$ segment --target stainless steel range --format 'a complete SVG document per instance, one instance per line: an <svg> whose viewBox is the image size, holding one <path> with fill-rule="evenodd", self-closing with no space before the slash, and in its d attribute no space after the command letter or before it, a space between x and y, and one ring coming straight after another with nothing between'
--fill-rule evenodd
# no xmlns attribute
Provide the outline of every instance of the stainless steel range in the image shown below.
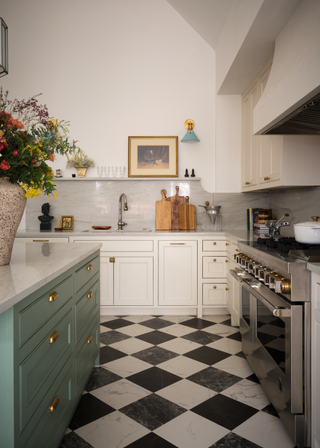
<svg viewBox="0 0 320 448"><path fill-rule="evenodd" d="M311 332L310 317L311 312L310 299L310 273L307 269L307 261L320 261L320 248L299 247L293 240L293 249L288 248L286 239L276 240L272 238L262 241L262 245L257 242L239 242L239 253L234 255L239 267L230 272L242 285L242 314L240 320L243 352L296 445L300 448L310 446L311 405L310 378Z"/></svg>

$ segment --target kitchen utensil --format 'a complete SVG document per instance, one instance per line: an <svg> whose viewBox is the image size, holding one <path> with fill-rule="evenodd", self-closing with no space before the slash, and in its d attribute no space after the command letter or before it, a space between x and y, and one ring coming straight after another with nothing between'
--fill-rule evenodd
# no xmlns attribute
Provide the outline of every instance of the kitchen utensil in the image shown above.
<svg viewBox="0 0 320 448"><path fill-rule="evenodd" d="M180 205L179 210L179 228L182 230L194 230L196 227L196 207L193 205L189 204L189 198L190 197L186 196L186 204Z"/></svg>
<svg viewBox="0 0 320 448"><path fill-rule="evenodd" d="M112 227L110 226L93 226L91 227L95 230L108 230Z"/></svg>
<svg viewBox="0 0 320 448"><path fill-rule="evenodd" d="M207 223L203 222L203 230L221 231L222 229L222 217L220 213L221 206L210 206L208 201L203 205L198 205L201 207L205 208L207 214L210 220L210 222L209 223L207 219Z"/></svg>
<svg viewBox="0 0 320 448"><path fill-rule="evenodd" d="M304 223L300 223L294 224L294 233L296 241L301 243L310 244L320 244L320 222L302 222Z"/></svg>
<svg viewBox="0 0 320 448"><path fill-rule="evenodd" d="M179 207L185 203L185 199L184 196L179 196L179 186L175 186L176 191L176 195L168 198L166 200L171 202L171 229L174 230L179 230Z"/></svg>
<svg viewBox="0 0 320 448"><path fill-rule="evenodd" d="M156 201L156 229L159 230L170 230L171 228L171 209L172 205L170 200L170 202L166 201L166 195L167 191L163 188L161 191L162 196L162 200L160 201Z"/></svg>

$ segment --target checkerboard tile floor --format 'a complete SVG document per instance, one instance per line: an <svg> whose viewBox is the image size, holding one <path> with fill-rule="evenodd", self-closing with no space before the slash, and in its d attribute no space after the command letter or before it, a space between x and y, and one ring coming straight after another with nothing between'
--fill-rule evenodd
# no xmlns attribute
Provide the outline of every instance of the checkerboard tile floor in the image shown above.
<svg viewBox="0 0 320 448"><path fill-rule="evenodd" d="M231 326L230 317L218 315L201 319L190 316L129 316L123 317L101 316L101 347L100 366L94 369L68 429L59 448L170 448L174 447L185 448L293 448L294 444L242 353L239 329Z"/></svg>

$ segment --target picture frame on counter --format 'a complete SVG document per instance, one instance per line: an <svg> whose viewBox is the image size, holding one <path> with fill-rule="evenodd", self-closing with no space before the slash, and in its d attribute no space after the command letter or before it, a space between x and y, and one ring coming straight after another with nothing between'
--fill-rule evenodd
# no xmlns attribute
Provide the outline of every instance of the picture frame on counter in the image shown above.
<svg viewBox="0 0 320 448"><path fill-rule="evenodd" d="M64 230L73 230L73 216L61 216L61 228Z"/></svg>
<svg viewBox="0 0 320 448"><path fill-rule="evenodd" d="M130 136L128 139L128 177L178 177L178 136L160 137L153 136L145 137L134 137Z"/></svg>

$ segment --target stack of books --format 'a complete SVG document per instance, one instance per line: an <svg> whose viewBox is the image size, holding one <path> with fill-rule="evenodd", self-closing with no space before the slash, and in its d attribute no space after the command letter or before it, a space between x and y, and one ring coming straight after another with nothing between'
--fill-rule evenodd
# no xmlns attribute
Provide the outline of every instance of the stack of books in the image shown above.
<svg viewBox="0 0 320 448"><path fill-rule="evenodd" d="M272 218L272 210L268 208L249 208L251 209L247 209L247 226L248 230L254 230L254 225L255 223L259 223L259 212L264 212L268 214L268 218L266 219L271 220ZM265 222L265 220L262 221Z"/></svg>
<svg viewBox="0 0 320 448"><path fill-rule="evenodd" d="M268 238L269 230L269 228L264 224L254 223L253 235L255 240L259 238Z"/></svg>

